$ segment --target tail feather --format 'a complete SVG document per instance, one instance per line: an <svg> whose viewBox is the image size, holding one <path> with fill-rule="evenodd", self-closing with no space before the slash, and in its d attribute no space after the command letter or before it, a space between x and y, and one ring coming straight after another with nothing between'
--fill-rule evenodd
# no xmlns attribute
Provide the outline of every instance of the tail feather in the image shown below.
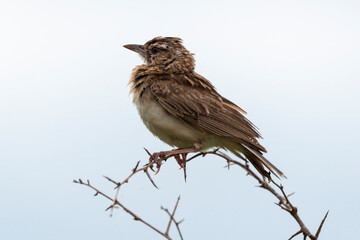
<svg viewBox="0 0 360 240"><path fill-rule="evenodd" d="M240 158L241 158L246 161L249 161L261 175L269 179L271 178L270 176L270 172L266 171L262 163L251 153L250 154L252 155L246 154L244 154L246 158L243 157L240 153L241 152L236 151L232 151L233 154Z"/></svg>
<svg viewBox="0 0 360 240"><path fill-rule="evenodd" d="M282 171L281 171L269 161L260 153L244 145L242 145L244 148L248 150L251 154L257 158L258 161L259 159L261 163L266 166L266 168L270 170L274 175L278 177L277 175L278 173L281 177L286 178L286 177ZM245 153L245 156L248 157L248 154ZM249 157L252 158L254 157Z"/></svg>
<svg viewBox="0 0 360 240"><path fill-rule="evenodd" d="M276 167L261 154L261 153L254 150L253 149L242 144L236 144L236 146L233 145L225 147L237 156L243 159L245 158L240 154L240 153L244 154L247 160L249 160L256 169L261 175L270 179L270 172L279 178L278 174L279 175L284 178L286 178L286 177L282 171L281 171ZM270 171L269 173L264 167L264 166Z"/></svg>

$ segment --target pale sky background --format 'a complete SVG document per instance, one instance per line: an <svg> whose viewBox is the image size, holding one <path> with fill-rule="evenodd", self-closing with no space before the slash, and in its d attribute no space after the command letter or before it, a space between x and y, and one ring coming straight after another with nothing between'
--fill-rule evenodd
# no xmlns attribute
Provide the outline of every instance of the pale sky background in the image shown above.
<svg viewBox="0 0 360 240"><path fill-rule="evenodd" d="M94 185L113 195L112 185L101 176L105 175L120 180L127 176L138 160L147 161L147 155L142 148L147 147L151 152L170 149L153 136L143 125L131 101L127 84L132 69L143 61L121 45L144 42L157 36L176 36L182 38L186 47L195 54L197 62L196 71L210 80L222 94L248 111L247 117L259 127L264 139L260 142L269 150L266 156L289 177L282 182L288 192L296 192L292 199L306 225L314 232L327 210L331 210L320 239L354 239L360 235L359 137L360 107L360 1L354 1L131 1L11 1L1 0L0 6L0 239L88 239L161 239L161 237L119 209L112 218L105 210L111 202L99 197L95 198L91 190L71 182L76 178L90 179ZM188 182L184 183L182 173L174 161L168 162L154 179L161 190L154 189L145 176L140 174L121 190L120 199L123 204L161 229L165 229L168 218L159 206L172 208L178 195L182 197L176 215L177 219L186 218L181 226L185 239L287 239L298 230L297 224L289 215L273 204L277 200L266 191L255 187L256 182L240 169L223 169L224 161L210 156L195 161L188 165ZM174 226L172 236L177 237Z"/></svg>

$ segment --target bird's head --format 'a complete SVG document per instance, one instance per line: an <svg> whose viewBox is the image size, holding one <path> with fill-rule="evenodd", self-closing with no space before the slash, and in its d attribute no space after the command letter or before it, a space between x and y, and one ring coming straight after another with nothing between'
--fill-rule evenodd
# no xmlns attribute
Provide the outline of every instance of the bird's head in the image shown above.
<svg viewBox="0 0 360 240"><path fill-rule="evenodd" d="M182 40L180 38L172 37L156 37L142 45L138 45L134 44L124 45L124 47L130 50L137 52L145 61L146 65L156 66L160 67L172 73L181 73L190 72L194 70L195 65L195 61L192 53L187 50L182 44Z"/></svg>

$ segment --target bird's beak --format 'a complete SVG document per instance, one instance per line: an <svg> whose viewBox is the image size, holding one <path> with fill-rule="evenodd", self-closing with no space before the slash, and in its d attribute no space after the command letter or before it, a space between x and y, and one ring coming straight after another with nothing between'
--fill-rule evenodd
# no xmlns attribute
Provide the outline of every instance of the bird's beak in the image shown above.
<svg viewBox="0 0 360 240"><path fill-rule="evenodd" d="M139 54L143 57L146 58L146 54L147 55L144 49L143 45L131 44L126 45L122 46L128 49L138 53Z"/></svg>

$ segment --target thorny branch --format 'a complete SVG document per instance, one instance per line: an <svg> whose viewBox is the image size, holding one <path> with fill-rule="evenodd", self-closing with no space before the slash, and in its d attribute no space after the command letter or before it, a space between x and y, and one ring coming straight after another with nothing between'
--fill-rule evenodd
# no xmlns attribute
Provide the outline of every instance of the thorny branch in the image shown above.
<svg viewBox="0 0 360 240"><path fill-rule="evenodd" d="M139 221L141 222L165 238L171 240L168 233L170 228L171 222L174 222L177 228L180 238L183 239L179 226L182 220L178 222L174 219L174 215L178 205L181 196L179 196L175 206L166 230L167 231L163 232L146 221L141 218L129 209L125 207L122 203L119 202L118 198L120 187L124 184L129 182L129 179L139 172L145 172L145 173L154 187L158 189L155 183L151 177L148 170L154 163L149 163L142 167L138 169L140 161L138 161L136 165L132 170L131 174L121 182L117 182L114 180L106 176L104 176L107 180L116 185L115 187L116 191L115 195L113 198L106 194L101 191L92 185L88 179L85 183L82 179L74 180L72 182L79 184L84 185L92 189L96 192L93 196L101 195L110 200L112 204L104 210L106 211L111 209L110 217L113 213L113 209L117 206L120 206L123 210L133 217L135 221ZM163 209L163 207L160 208Z"/></svg>
<svg viewBox="0 0 360 240"><path fill-rule="evenodd" d="M73 180L74 183L76 183L87 186L96 191L96 192L94 196L100 195L99 194L108 199L112 201L114 203L104 211L114 207L116 205L120 206L126 212L131 215L134 219L134 220L142 222L144 224L160 234L161 235L168 239L171 239L168 237L162 232L141 218L137 216L137 215L127 208L117 200L110 197L99 190L90 184L89 180L88 179L86 183L80 179L78 180Z"/></svg>
<svg viewBox="0 0 360 240"><path fill-rule="evenodd" d="M179 225L183 220L182 220L178 222L174 219L175 212L177 208L178 204L180 200L180 196L179 196L176 203L172 213L171 215L169 211L167 208L161 207L161 209L165 211L170 217L169 222L165 233L167 236L170 229L171 224L173 221L176 226L179 234L179 235L181 239L182 240L183 240L183 238L180 230Z"/></svg>
<svg viewBox="0 0 360 240"><path fill-rule="evenodd" d="M289 201L289 197L295 193L287 195L284 190L283 186L278 184L271 178L269 183L250 169L246 161L242 163L233 159L224 153L217 150L220 149L215 149L215 150L197 154L187 160L190 161L197 157L201 156L205 156L208 154L212 154L221 157L227 161L227 167L230 168L230 165L237 165L244 169L247 173L249 175L256 179L259 183L261 188L266 189L276 197L280 201L276 204L282 209L290 213L291 215L296 221L300 227L300 230L289 238L289 240L293 239L296 236L302 233L304 237L304 240L308 237L312 240L317 240L328 214L328 211L319 226L317 231L315 235L313 235L300 218L298 214L298 209ZM281 194L270 185L272 183L280 190Z"/></svg>
<svg viewBox="0 0 360 240"><path fill-rule="evenodd" d="M277 183L271 178L269 182L254 172L249 166L246 159L242 159L246 162L242 163L233 159L218 149L213 149L215 150L204 152L200 152L187 159L187 162L201 156L203 157L210 154L218 156L226 160L227 162L227 167L229 170L231 165L236 165L244 169L247 173L249 175L256 179L260 183L259 187L265 189L274 195L279 201L276 205L277 205L282 209L286 211L293 217L300 227L299 231L292 235L289 239L290 240L302 233L304 239L309 238L312 240L317 240L328 215L328 211L320 223L320 224L315 235L313 235L300 218L298 214L298 209L290 202L289 197L295 193L286 194L282 185ZM132 170L131 174L121 182L117 182L110 178L105 176L104 177L115 185L116 192L113 198L105 194L90 184L89 179L84 183L81 179L72 181L78 184L84 185L96 191L94 196L101 195L111 201L112 203L106 210L112 209L110 215L113 215L113 210L116 206L120 206L123 210L132 216L134 220L142 222L144 224L167 239L171 239L169 235L170 226L173 221L176 227L181 240L184 240L181 232L179 226L183 221L176 221L174 217L181 196L179 196L171 214L167 208L161 207L170 217L166 230L163 232L141 218L122 204L118 199L120 188L123 184L128 183L131 177L140 172L144 172L154 187L158 188L149 173L148 169L152 167L156 162L151 162L145 165L141 168L138 168L140 161L138 161L136 165ZM152 156L146 148L145 150L150 156ZM172 156L162 159L165 161ZM184 174L186 174L185 167L184 169ZM272 183L275 187L271 186Z"/></svg>

